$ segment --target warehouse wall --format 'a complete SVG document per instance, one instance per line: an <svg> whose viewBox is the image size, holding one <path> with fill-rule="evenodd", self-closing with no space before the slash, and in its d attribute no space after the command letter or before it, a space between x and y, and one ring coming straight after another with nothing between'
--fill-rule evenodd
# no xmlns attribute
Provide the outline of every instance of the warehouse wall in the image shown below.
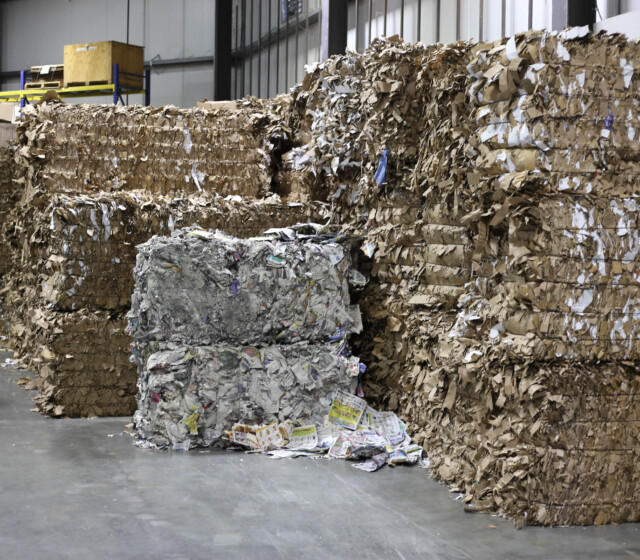
<svg viewBox="0 0 640 560"><path fill-rule="evenodd" d="M9 0L0 3L0 71L25 69L32 65L62 62L64 44L106 40L125 41L127 36L127 0ZM232 38L232 49L254 42L256 49L242 58L236 51L231 79L232 95L239 97L248 94L260 97L270 97L287 90L303 78L305 65L317 61L320 55L320 26L318 17L305 23L307 14L313 15L321 9L322 0L302 0L299 34L291 33L286 39L286 25L280 18L281 0L232 0L234 28ZM441 0L440 26L436 24L437 0L422 0L421 18L418 23L418 0L386 0L388 13L386 32L387 36L402 33L407 40L452 42L458 38L491 40L527 29L529 24L528 0L506 0L504 23L502 19L502 0L484 0L483 24L480 29L479 0L460 0L460 25L456 25L457 0ZM213 56L215 0L130 0L129 39L131 43L145 45L145 60L160 60ZM155 68L152 72L151 103L156 106L170 104L186 107L194 106L198 100L213 97L213 69L211 64L195 64L187 66ZM349 0L348 48L362 51L371 39L384 34L384 0L371 0L372 11L371 33L369 33L369 0L358 0L358 46L356 42L356 0ZM640 0L597 0L602 19L640 8ZM533 0L532 28L551 28L553 0ZM18 89L18 79L8 79L0 82L2 89ZM109 103L110 99L106 97L86 100L99 103ZM129 103L142 103L142 96L130 96ZM295 18L289 18L289 28L295 29ZM280 24L280 41L273 39ZM244 18L244 37L239 25ZM404 2L404 20L399 16ZM268 28L273 32L268 45Z"/></svg>
<svg viewBox="0 0 640 560"><path fill-rule="evenodd" d="M14 0L0 3L0 55L0 70L5 71L26 69L33 65L60 63L63 59L63 46L67 44L108 40L127 41L127 0ZM145 45L145 60L188 58L213 55L214 35L214 2L210 0L130 0L129 43ZM213 67L209 64L183 67L161 68L152 71L151 101L154 106L173 104L186 107L195 105L198 100L213 97ZM19 80L12 79L1 82L2 90L19 89ZM90 99L95 103L109 103L109 97ZM130 102L142 103L142 96L131 96Z"/></svg>
<svg viewBox="0 0 640 560"><path fill-rule="evenodd" d="M440 0L440 37L437 32L437 0L423 0L418 22L418 0L404 0L404 26L401 21L401 10L402 0L387 0L387 36L399 34L403 25L403 35L407 40L414 41L420 40L427 43L443 42L448 43L456 41L456 18L457 2L450 0ZM480 39L480 2L476 0L460 0L460 39ZM484 0L484 13L482 31L482 40L489 41L502 37L502 0ZM528 3L524 0L507 0L505 4L505 35L510 35L528 29ZM551 14L552 0L534 0L532 24L533 29L551 28ZM358 16L359 30L358 50L362 50L370 41L369 32L369 0L358 0ZM371 38L384 35L384 0L373 0L372 5L372 13ZM355 1L350 6L348 48L356 49L355 15Z"/></svg>
<svg viewBox="0 0 640 560"><path fill-rule="evenodd" d="M318 60L320 55L320 24L315 22L305 23L307 14L312 14L321 8L321 0L303 0L298 19L300 28L297 40L294 34L285 39L286 25L280 18L281 0L233 0L233 15L234 25L232 43L234 51L238 52L243 45L255 44L256 52L246 56L245 61L236 61L232 75L232 91L239 97L243 93L263 97L286 91L304 77L304 66ZM457 1L441 0L440 28L439 37L436 22L437 0L404 0L404 24L401 20L401 0L387 0L386 36L401 34L409 41L421 40L428 43L441 42L455 42L457 33L456 17ZM358 44L356 49L356 1L350 0L348 16L348 48L361 51L375 38L385 34L384 0L371 0L372 12L371 34L369 34L369 0L358 0ZM479 0L461 0L459 37L463 39L480 38L479 25ZM528 13L525 0L506 0L504 34L509 35L528 29ZM502 0L484 0L484 22L482 36L485 41L502 37ZM551 28L551 0L533 0L533 28ZM269 23L274 34L280 25L281 40L267 44ZM294 31L296 22L294 17L289 19L289 28ZM418 5L421 1L422 5L418 27ZM256 48L262 36L262 50Z"/></svg>
<svg viewBox="0 0 640 560"><path fill-rule="evenodd" d="M259 97L271 97L286 91L292 86L301 81L305 73L305 65L320 60L320 25L318 16L321 6L321 0L303 0L297 21L295 17L290 17L288 23L281 18L281 0L233 0L233 17L232 50L238 54L243 45L263 46L241 60L235 57L232 73L232 94L241 98L242 93ZM297 37L295 33L296 23L299 25Z"/></svg>

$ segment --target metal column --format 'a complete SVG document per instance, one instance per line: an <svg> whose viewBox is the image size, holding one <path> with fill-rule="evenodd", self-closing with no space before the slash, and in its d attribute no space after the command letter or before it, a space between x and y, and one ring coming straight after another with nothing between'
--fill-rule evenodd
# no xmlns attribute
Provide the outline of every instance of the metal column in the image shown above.
<svg viewBox="0 0 640 560"><path fill-rule="evenodd" d="M145 105L148 106L151 104L151 69L148 67L145 71Z"/></svg>
<svg viewBox="0 0 640 560"><path fill-rule="evenodd" d="M553 30L561 30L568 26L581 26L588 25L592 28L596 20L597 0L554 0L552 4L552 26Z"/></svg>
<svg viewBox="0 0 640 560"><path fill-rule="evenodd" d="M321 60L325 60L335 54L344 54L347 46L347 36L348 2L341 0L322 0L321 23Z"/></svg>
<svg viewBox="0 0 640 560"><path fill-rule="evenodd" d="M597 6L597 0L568 0L568 26L582 26L587 25L592 28L596 20Z"/></svg>
<svg viewBox="0 0 640 560"><path fill-rule="evenodd" d="M27 71L24 70L20 71L20 90L23 91L25 90L26 78L26 72ZM26 99L23 95L20 99L20 107L22 110L25 106L25 99Z"/></svg>
<svg viewBox="0 0 640 560"><path fill-rule="evenodd" d="M114 105L117 105L120 98L120 89L119 64L115 63L113 66L113 78L114 86L113 99Z"/></svg>
<svg viewBox="0 0 640 560"><path fill-rule="evenodd" d="M215 8L215 33L214 56L214 89L213 96L214 100L229 100L232 98L231 93L231 79L232 69L231 60L232 26L232 3L224 0L217 0Z"/></svg>

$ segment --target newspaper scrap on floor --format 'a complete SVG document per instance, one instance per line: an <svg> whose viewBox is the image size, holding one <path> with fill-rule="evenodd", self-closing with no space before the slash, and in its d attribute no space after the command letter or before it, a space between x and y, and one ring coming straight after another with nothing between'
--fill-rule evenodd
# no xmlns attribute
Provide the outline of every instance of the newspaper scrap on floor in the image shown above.
<svg viewBox="0 0 640 560"><path fill-rule="evenodd" d="M287 420L279 425L276 421L268 425L257 425L237 424L225 432L222 439L223 447L244 449L248 452L264 452L277 459L303 456L315 458L344 459L363 462L354 463L354 467L367 472L374 472L386 464L393 467L401 464L412 465L417 464L425 468L429 466L428 459L423 457L423 447L412 443L404 425L393 412L380 412L367 405L363 399L337 390L328 415L324 417L322 425L309 424L305 425ZM355 415L359 418L354 424L351 420ZM336 410L349 412L336 414ZM346 416L350 422L344 422Z"/></svg>
<svg viewBox="0 0 640 560"><path fill-rule="evenodd" d="M393 412L381 412L374 409L361 398L339 390L334 395L329 411L319 424L287 420L283 422L274 421L264 425L237 423L223 433L216 446L230 449L243 450L249 453L266 453L276 459L300 457L339 459L364 462L355 463L352 467L368 472L376 471L385 465L393 467L403 464L429 468L429 460L423 456L423 447L413 444L404 425ZM193 442L188 438L169 447L176 451L187 451ZM344 410L348 407L350 417L357 416L358 422L344 422L345 415L330 414L337 409ZM135 444L142 447L160 447L151 440L139 439Z"/></svg>

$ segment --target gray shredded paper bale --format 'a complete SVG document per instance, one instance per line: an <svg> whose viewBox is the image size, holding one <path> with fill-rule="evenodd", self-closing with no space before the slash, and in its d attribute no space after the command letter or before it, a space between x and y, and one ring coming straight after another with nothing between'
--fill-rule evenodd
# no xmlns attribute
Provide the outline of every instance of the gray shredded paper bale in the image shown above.
<svg viewBox="0 0 640 560"><path fill-rule="evenodd" d="M315 344L301 343L261 348L223 345L211 346L177 347L170 344L163 349L139 360L138 407L134 417L138 436L160 447L173 445L210 446L218 442L224 430L230 429L235 423L264 424L276 420L308 420L320 423L330 407L334 391L339 390L354 392L357 377L350 377L347 368L348 360L340 355L343 349L342 343Z"/></svg>
<svg viewBox="0 0 640 560"><path fill-rule="evenodd" d="M155 237L138 247L137 263L134 271L135 287L129 319L129 329L139 346L152 341L169 341L183 345L207 345L228 342L234 344L280 344L301 341L323 341L344 339L351 332L361 332L359 309L350 305L348 279L353 262L349 247L333 242L292 241L286 242L265 238L239 239L216 232L197 230L182 230L169 237Z"/></svg>

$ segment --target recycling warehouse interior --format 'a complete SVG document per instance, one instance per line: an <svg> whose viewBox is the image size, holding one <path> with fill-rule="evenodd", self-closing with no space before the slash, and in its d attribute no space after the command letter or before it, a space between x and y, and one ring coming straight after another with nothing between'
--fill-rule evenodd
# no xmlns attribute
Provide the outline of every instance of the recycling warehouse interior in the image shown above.
<svg viewBox="0 0 640 560"><path fill-rule="evenodd" d="M271 451L282 456L320 452L364 461L359 468L373 471L385 464L420 463L431 476L462 495L467 509L504 515L518 525L592 525L640 521L640 321L640 232L637 185L640 178L640 44L622 34L590 31L586 25L558 31L527 30L493 41L421 42L394 36L373 38L365 48L338 53L308 67L286 94L264 90L228 102L201 101L197 107L76 103L53 90L0 123L12 136L0 149L0 283L2 342L28 372L38 411L49 418L133 416L133 436L139 446L178 450L215 446Z"/></svg>

